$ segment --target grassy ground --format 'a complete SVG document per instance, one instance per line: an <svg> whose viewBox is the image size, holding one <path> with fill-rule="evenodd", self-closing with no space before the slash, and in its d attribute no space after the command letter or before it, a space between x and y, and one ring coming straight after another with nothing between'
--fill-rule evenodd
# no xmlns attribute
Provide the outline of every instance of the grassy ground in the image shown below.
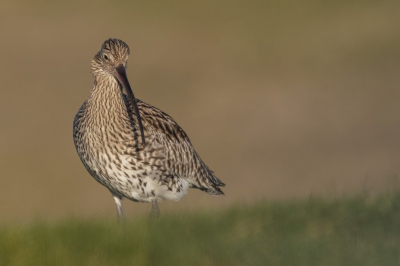
<svg viewBox="0 0 400 266"><path fill-rule="evenodd" d="M400 261L400 195L389 195L375 198L362 197L329 201L311 198L307 200L288 202L260 203L250 206L238 206L219 212L185 213L165 213L158 221L149 221L146 217L121 224L111 221L79 220L73 219L52 224L37 221L27 226L3 226L0 231L0 265L365 265L398 265Z"/></svg>

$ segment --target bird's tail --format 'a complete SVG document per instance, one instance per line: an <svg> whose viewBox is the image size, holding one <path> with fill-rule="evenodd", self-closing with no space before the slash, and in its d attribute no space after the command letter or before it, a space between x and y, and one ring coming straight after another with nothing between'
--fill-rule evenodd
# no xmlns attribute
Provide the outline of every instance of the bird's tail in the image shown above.
<svg viewBox="0 0 400 266"><path fill-rule="evenodd" d="M225 187L225 185L220 179L215 176L213 171L202 161L199 155L195 152L196 158L195 168L196 168L195 174L194 178L193 178L190 186L194 188L197 188L211 195L224 195L223 191L219 188L221 187Z"/></svg>
<svg viewBox="0 0 400 266"><path fill-rule="evenodd" d="M224 192L219 188L221 187L225 187L225 185L220 179L215 176L213 171L208 168L209 167L205 165L203 166L206 170L206 179L205 177L206 185L200 189L211 195L224 195Z"/></svg>

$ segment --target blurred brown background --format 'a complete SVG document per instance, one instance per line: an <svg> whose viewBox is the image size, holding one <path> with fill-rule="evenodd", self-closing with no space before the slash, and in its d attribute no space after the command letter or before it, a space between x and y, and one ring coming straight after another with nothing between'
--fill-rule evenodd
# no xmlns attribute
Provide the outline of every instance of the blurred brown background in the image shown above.
<svg viewBox="0 0 400 266"><path fill-rule="evenodd" d="M47 219L57 219L73 215L78 217L115 216L114 204L109 192L90 177L77 156L72 139L72 122L75 114L93 86L89 63L106 38L121 38L131 47L128 76L137 97L160 108L175 118L188 134L203 159L227 185L224 197L215 198L193 189L181 202L165 202L160 205L162 213L177 209L217 208L254 200L292 198L314 195L333 197L356 193L380 193L398 189L400 168L400 1L316 1L261 1L218 0L194 1L102 1L0 1L0 8L0 169L0 221L21 221L38 215ZM130 218L150 212L150 205L124 202Z"/></svg>

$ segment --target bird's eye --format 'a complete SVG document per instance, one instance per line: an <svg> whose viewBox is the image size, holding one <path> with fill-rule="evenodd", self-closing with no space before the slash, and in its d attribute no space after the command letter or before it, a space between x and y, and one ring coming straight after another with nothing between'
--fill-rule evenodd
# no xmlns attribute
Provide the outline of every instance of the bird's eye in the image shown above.
<svg viewBox="0 0 400 266"><path fill-rule="evenodd" d="M104 53L103 57L106 61L107 60L110 58L105 54Z"/></svg>

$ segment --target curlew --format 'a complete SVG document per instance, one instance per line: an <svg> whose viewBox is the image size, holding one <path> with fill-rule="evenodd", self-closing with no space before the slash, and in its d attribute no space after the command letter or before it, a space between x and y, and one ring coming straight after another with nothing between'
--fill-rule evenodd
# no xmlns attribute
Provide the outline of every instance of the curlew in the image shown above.
<svg viewBox="0 0 400 266"><path fill-rule="evenodd" d="M157 202L164 200L179 200L187 194L188 188L196 188L204 191L212 195L223 195L221 188L225 185L214 174L202 160L193 147L187 135L172 117L155 107L135 98L126 75L127 62L130 51L126 43L118 39L109 39L103 43L101 49L95 56L91 63L91 68L94 78L94 84L88 97L79 110L74 119L73 128L73 139L78 154L82 162L92 177L110 191L115 202L119 219L125 218L121 200L125 198L137 202L152 202L151 216L158 217L160 213Z"/></svg>

